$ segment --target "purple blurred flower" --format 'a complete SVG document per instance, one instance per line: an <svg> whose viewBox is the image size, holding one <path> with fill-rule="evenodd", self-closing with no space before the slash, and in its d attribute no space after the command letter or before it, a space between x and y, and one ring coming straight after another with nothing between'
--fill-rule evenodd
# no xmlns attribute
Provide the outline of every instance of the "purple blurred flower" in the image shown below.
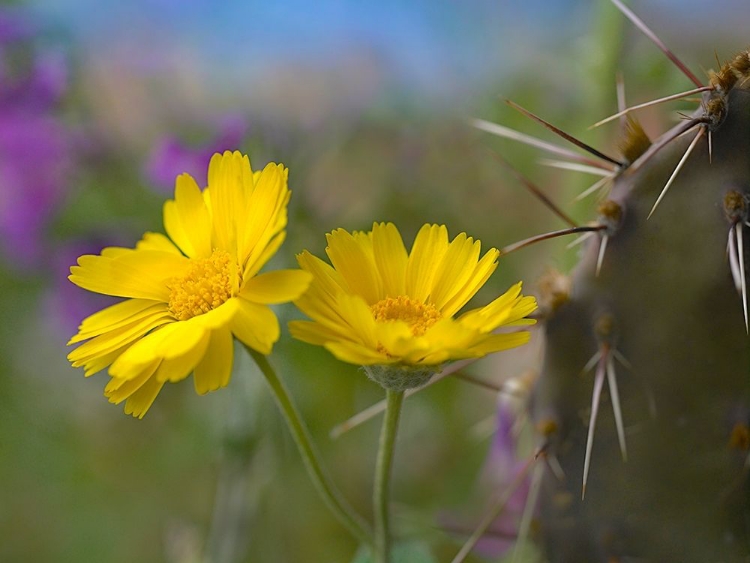
<svg viewBox="0 0 750 563"><path fill-rule="evenodd" d="M0 252L5 260L15 268L25 269L39 265L44 261L44 230L67 191L66 181L71 169L71 146L69 133L53 112L66 86L67 76L64 62L58 55L35 56L29 70L25 73L11 72L4 66L0 70ZM26 37L19 31L15 31L5 12L0 11L0 43L11 37ZM5 50L0 50L1 59Z"/></svg>
<svg viewBox="0 0 750 563"><path fill-rule="evenodd" d="M501 399L498 408L496 430L484 468L481 480L482 486L494 499L512 486L517 477L524 469L529 459L520 458L518 452L517 432L515 427L516 415L509 401ZM499 557L503 555L514 545L518 532L519 523L529 495L529 480L527 477L513 493L502 512L490 527L485 535L477 544L476 551L486 556Z"/></svg>
<svg viewBox="0 0 750 563"><path fill-rule="evenodd" d="M177 138L172 136L165 137L152 151L146 167L146 174L148 181L160 191L169 194L173 191L176 177L183 173L189 173L201 187L207 184L206 172L208 162L213 154L227 150L236 150L241 144L247 129L245 122L240 118L225 118L218 126L219 133L211 142L200 146L189 146Z"/></svg>
<svg viewBox="0 0 750 563"><path fill-rule="evenodd" d="M26 38L32 33L32 27L26 19L21 17L16 10L5 7L0 9L0 46L7 44L13 43Z"/></svg>
<svg viewBox="0 0 750 563"><path fill-rule="evenodd" d="M517 485L522 473L528 470L529 459L519 457L519 452L516 428L518 406L513 404L513 400L501 395L497 413L496 430L476 488L476 492L481 504L479 514L484 515L512 487L517 487L511 494L502 511L487 529L473 548L473 552L481 556L496 559L504 556L515 546L519 533L520 522L529 497L530 483L529 474ZM466 525L469 521L474 527L480 519L476 516L469 518L452 514L444 514L439 518L448 529L455 529L464 531L464 540L475 531Z"/></svg>
<svg viewBox="0 0 750 563"><path fill-rule="evenodd" d="M6 107L0 106L0 241L0 250L9 263L22 269L40 264L44 257L44 229L67 190L64 180L69 170L70 159L67 135L63 127L52 116L19 114Z"/></svg>

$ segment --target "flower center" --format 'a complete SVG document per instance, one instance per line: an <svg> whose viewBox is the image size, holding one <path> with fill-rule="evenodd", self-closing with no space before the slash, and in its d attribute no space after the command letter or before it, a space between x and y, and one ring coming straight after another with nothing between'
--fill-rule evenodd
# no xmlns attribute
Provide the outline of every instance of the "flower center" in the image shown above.
<svg viewBox="0 0 750 563"><path fill-rule="evenodd" d="M441 318L441 314L433 304L426 304L412 299L406 296L399 296L395 298L388 297L377 302L370 307L376 321L388 321L399 320L405 322L409 325L414 336L422 336L425 332Z"/></svg>
<svg viewBox="0 0 750 563"><path fill-rule="evenodd" d="M170 290L169 303L169 310L176 319L183 321L208 312L220 306L232 296L232 273L237 269L232 267L232 261L229 253L223 250L216 249L209 258L191 260L192 264L185 276L172 278L167 281L167 286Z"/></svg>

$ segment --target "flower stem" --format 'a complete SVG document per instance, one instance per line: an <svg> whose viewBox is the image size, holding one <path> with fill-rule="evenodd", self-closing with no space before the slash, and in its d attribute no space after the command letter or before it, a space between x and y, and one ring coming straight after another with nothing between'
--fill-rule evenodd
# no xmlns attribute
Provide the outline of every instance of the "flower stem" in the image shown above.
<svg viewBox="0 0 750 563"><path fill-rule="evenodd" d="M374 490L373 494L375 517L375 537L376 563L389 563L390 559L389 502L389 487L394 449L404 392L386 389L386 411L381 430L376 467Z"/></svg>
<svg viewBox="0 0 750 563"><path fill-rule="evenodd" d="M342 496L321 464L320 458L312 442L310 434L290 396L288 391L268 361L266 356L246 346L245 347L262 372L285 419L297 445L308 473L319 493L333 513L346 528L363 543L369 546L373 546L372 534L366 522L359 516Z"/></svg>

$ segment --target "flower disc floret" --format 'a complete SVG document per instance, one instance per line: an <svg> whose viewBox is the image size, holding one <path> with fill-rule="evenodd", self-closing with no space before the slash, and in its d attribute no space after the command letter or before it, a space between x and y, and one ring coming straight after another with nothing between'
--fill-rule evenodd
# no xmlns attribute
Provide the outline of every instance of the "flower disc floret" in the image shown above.
<svg viewBox="0 0 750 563"><path fill-rule="evenodd" d="M216 249L209 258L193 260L187 274L167 280L166 284L170 291L168 309L177 320L184 321L215 309L232 297L232 275L237 273L237 266L233 266L231 257L227 251Z"/></svg>
<svg viewBox="0 0 750 563"><path fill-rule="evenodd" d="M166 382L178 382L193 373L196 391L202 394L228 385L233 365L233 337L262 354L268 354L279 337L279 323L269 305L294 300L306 290L312 276L297 269L258 273L284 241L289 193L287 185L288 171L281 165L269 164L261 171L253 171L248 157L234 151L214 155L209 164L207 188L201 190L192 177L184 173L176 179L175 197L164 204L164 224L167 235L147 232L134 248L105 248L100 255L83 255L71 269L70 281L85 289L126 299L85 319L69 344L84 342L67 356L75 367L84 367L86 376L108 368L111 379L104 392L112 403L125 402L125 412L142 418Z"/></svg>
<svg viewBox="0 0 750 563"><path fill-rule="evenodd" d="M375 322L396 321L402 321L406 323L414 336L421 336L441 318L441 314L432 303L422 303L403 295L396 297L387 297L370 306Z"/></svg>
<svg viewBox="0 0 750 563"><path fill-rule="evenodd" d="M455 316L486 282L497 266L498 251L492 248L480 257L480 242L462 233L449 242L446 226L426 225L421 228L409 253L396 227L390 223L375 223L371 232L348 232L340 228L327 235L329 264L305 251L297 256L300 267L313 275L312 287L294 303L312 320L290 322L291 335L303 341L325 347L341 360L365 366L393 366L393 374L436 372L449 360L481 356L523 344L529 340L529 331L497 333L499 327L534 324L527 316L537 308L535 298L522 296L520 282L487 306ZM385 373L381 368L367 373Z"/></svg>

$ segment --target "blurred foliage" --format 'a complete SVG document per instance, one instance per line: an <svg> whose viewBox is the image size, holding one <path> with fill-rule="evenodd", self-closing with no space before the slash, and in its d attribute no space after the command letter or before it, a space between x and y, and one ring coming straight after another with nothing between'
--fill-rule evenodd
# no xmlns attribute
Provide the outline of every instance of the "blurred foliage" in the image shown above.
<svg viewBox="0 0 750 563"><path fill-rule="evenodd" d="M588 124L614 111L614 72L624 70L628 97L633 103L685 89L685 79L645 40L635 34L606 2L594 9L592 31L567 42L552 34L542 54L531 45L508 45L509 57L522 58L510 75L488 68L484 89L452 103L422 104L413 95L386 89L375 69L359 68L352 78L375 84L361 91L332 80L330 86L305 91L307 72L279 69L284 85L261 96L248 91L249 103L234 107L243 94L195 90L189 67L175 75L141 74L66 45L70 70L67 93L56 110L74 145L74 169L65 179L67 193L46 226L47 261L34 269L19 270L7 259L0 274L0 367L0 561L198 562L210 551L214 563L248 561L351 561L358 549L315 494L288 433L252 363L239 352L231 386L205 397L196 397L190 381L166 387L144 420L133 420L101 397L105 380L68 367L64 345L79 320L65 315L55 299L82 300L85 315L97 309L50 265L71 244L132 246L144 231L161 229L161 206L165 196L150 187L144 172L149 152L161 136L174 135L197 147L209 141L217 115L241 114L249 127L242 150L250 153L256 168L271 160L289 165L292 196L287 241L271 267L291 267L302 248L321 256L327 232L335 228L368 229L374 221L395 221L409 242L423 222L446 223L452 237L463 231L496 248L563 225L499 166L492 153L500 152L582 222L592 218L593 201L569 204L586 185L587 177L537 166L537 151L468 128L467 116L481 117L549 140L552 136L502 103L508 97L594 145L615 152L613 128L587 131ZM464 538L440 531L445 520L460 514L467 536L483 510L477 476L485 459L489 434L481 431L494 414L495 395L487 390L450 377L406 401L395 459L394 529L409 538L427 542L440 562L452 558ZM333 441L327 434L333 426L383 398L380 390L352 366L341 364L324 351L290 340L285 331L271 358L299 405L336 481L355 507L368 518L378 424L374 420ZM534 281L549 264L567 272L577 255L556 240L507 257L476 300L482 304L520 278L532 293ZM495 383L538 365L534 347L478 363L469 371ZM678 52L685 61L710 67L714 47L727 54L746 45L721 37L730 45L691 45L685 33ZM652 134L663 128L654 111L641 113L646 130ZM278 309L282 321L300 316L289 306Z"/></svg>

